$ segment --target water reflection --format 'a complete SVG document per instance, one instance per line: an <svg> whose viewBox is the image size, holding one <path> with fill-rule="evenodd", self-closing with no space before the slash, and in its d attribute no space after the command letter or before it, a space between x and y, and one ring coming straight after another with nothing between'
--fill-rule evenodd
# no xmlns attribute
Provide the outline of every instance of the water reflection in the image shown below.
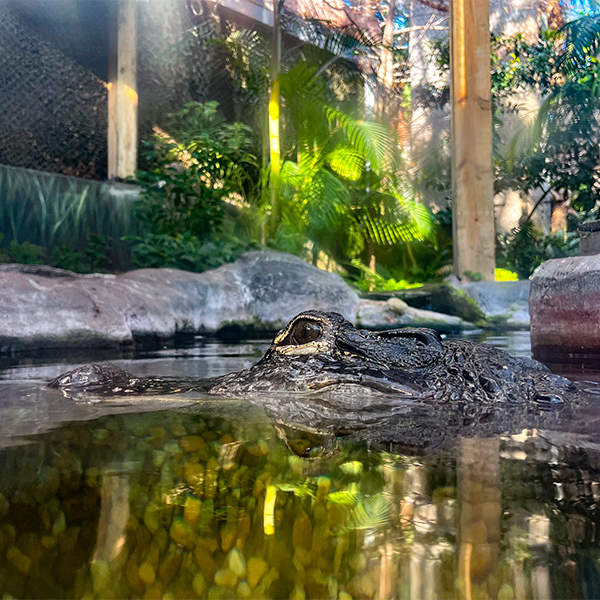
<svg viewBox="0 0 600 600"><path fill-rule="evenodd" d="M525 429L512 435L460 438L440 449L428 450L405 443L373 444L350 435L336 436L276 424L244 405L229 404L227 418L198 405L155 412L107 415L82 423L67 423L52 431L28 437L25 445L0 449L0 594L7 597L166 598L443 598L500 598L599 597L600 454L593 437L554 430Z"/></svg>

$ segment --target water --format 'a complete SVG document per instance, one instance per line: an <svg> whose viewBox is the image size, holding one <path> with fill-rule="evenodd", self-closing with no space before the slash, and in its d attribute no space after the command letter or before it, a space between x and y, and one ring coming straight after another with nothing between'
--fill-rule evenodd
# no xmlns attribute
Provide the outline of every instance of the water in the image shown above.
<svg viewBox="0 0 600 600"><path fill-rule="evenodd" d="M91 356L19 360L5 359L0 377L0 592L3 598L350 598L600 598L600 506L600 437L593 405L583 419L548 429L521 429L490 438L451 439L451 443L427 448L368 443L353 438L323 435L275 424L260 407L238 401L196 400L184 397L77 404L40 384ZM250 366L263 352L267 342L232 345L200 342L196 347L162 350L112 361L138 374L209 377ZM528 334L520 332L488 337L487 341L521 355L529 354Z"/></svg>

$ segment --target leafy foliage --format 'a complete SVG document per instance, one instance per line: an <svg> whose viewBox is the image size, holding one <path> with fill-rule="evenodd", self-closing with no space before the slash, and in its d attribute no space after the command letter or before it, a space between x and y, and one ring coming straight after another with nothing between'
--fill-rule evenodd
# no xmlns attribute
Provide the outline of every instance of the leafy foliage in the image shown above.
<svg viewBox="0 0 600 600"><path fill-rule="evenodd" d="M567 23L560 31L543 31L535 44L527 44L522 35L492 39L492 92L496 115L508 112L519 112L523 109L513 101L515 92L530 89L537 91L544 101L530 124L520 128L511 140L502 140L501 121L495 118L495 190L515 189L527 194L534 190L542 190L543 197L562 197L574 217L569 221L569 228L586 219L597 217L600 198L600 171L597 148L600 141L599 99L600 63L597 56L600 45L600 16L593 14ZM543 235L529 223L530 215L521 226L498 240L498 263L507 265L522 277L529 277L537 265L549 258L573 254L576 244L574 234ZM435 48L441 68L447 68L447 45L442 42ZM430 178L435 186L438 179Z"/></svg>
<svg viewBox="0 0 600 600"><path fill-rule="evenodd" d="M89 243L83 252L79 252L66 245L63 245L57 248L52 252L51 261L52 266L69 270L79 273L84 273L105 272L109 267L109 261L107 256L108 246L108 239L104 236L96 234L91 234Z"/></svg>
<svg viewBox="0 0 600 600"><path fill-rule="evenodd" d="M40 246L26 242L20 244L15 240L11 240L8 246L0 251L0 263L38 264L44 264L45 249ZM4 238L3 234L0 234L0 244Z"/></svg>
<svg viewBox="0 0 600 600"><path fill-rule="evenodd" d="M560 58L559 64L562 69L570 75L576 75L577 71L587 68L591 63L595 62L598 53L600 49L600 15L596 14L588 14L572 21L566 23L562 28L562 32L565 36L564 51Z"/></svg>
<svg viewBox="0 0 600 600"><path fill-rule="evenodd" d="M174 235L158 234L148 234L142 238L138 239L132 251L132 261L135 266L142 268L154 268L169 267L198 272L217 267L227 262L235 261L244 251L255 249L255 245L250 242L245 244L236 238L222 238L202 243L199 238L188 232Z"/></svg>
<svg viewBox="0 0 600 600"><path fill-rule="evenodd" d="M80 273L103 272L109 265L109 259L107 255L107 237L93 234L90 238L88 245L83 252L76 251L72 247L65 245L58 246L50 253L47 248L26 242L19 243L13 239L4 249L0 250L0 263L37 264L46 264ZM0 244L4 235L0 234Z"/></svg>
<svg viewBox="0 0 600 600"><path fill-rule="evenodd" d="M364 119L362 103L356 101L362 95L363 76L352 57L369 46L370 41L330 34L323 49L307 46L300 52L284 54L281 78L282 118L281 221L266 229L272 233L269 245L314 259L323 254L349 266L350 259L368 260L371 253L379 254L381 248L396 244L404 245L432 236L433 227L427 209L415 201L410 190L400 185L397 173L399 168L398 143L387 126ZM267 99L269 55L268 44L254 32L243 31L231 33L222 45L238 93L262 114ZM273 219L263 193L261 197L267 220ZM267 124L257 117L253 122L265 128Z"/></svg>
<svg viewBox="0 0 600 600"><path fill-rule="evenodd" d="M498 266L495 270L495 280L500 282L509 281L518 281L518 274L514 272L504 268L498 268Z"/></svg>
<svg viewBox="0 0 600 600"><path fill-rule="evenodd" d="M251 144L250 129L241 123L228 124L217 111L217 103L211 102L206 104L190 103L181 111L171 116L169 134L159 131L152 141L145 143L146 150L145 157L153 166L152 171L138 171L137 180L144 190L136 212L150 233L175 236L189 231L201 240L209 238L214 232L219 230L223 222L225 207L224 201L230 199L235 194L244 198L245 185L250 176L246 168L255 165L255 158L249 151Z"/></svg>
<svg viewBox="0 0 600 600"><path fill-rule="evenodd" d="M379 267L380 272L374 272L369 269L358 260L354 260L351 265L360 271L360 277L352 282L363 291L395 291L420 287L421 283L410 282L404 279L397 280L390 276L388 271Z"/></svg>
<svg viewBox="0 0 600 600"><path fill-rule="evenodd" d="M297 160L286 159L281 172L282 197L285 202L284 217L279 234L283 238L301 240L304 235L312 241L313 253L322 251L340 261L358 258L365 252L373 253L377 247L425 239L432 234L432 224L428 210L398 188L395 175L398 163L397 142L388 128L380 124L355 117L326 103L327 95L326 83L315 67L302 64L282 79L282 88L297 137L297 145L294 152Z"/></svg>
<svg viewBox="0 0 600 600"><path fill-rule="evenodd" d="M219 113L217 102L203 103L188 103L182 111L170 116L169 133L157 131L152 141L146 143L146 158L153 167L151 171L139 171L137 180L143 189L137 208L137 214L144 226L143 235L128 237L132 242L132 262L138 267L174 267L195 271L200 271L217 266L235 258L251 245L232 236L222 236L222 230L227 206L246 205L246 195L255 185L252 177L256 171L256 160L251 151L251 130L242 123L227 123Z"/></svg>
<svg viewBox="0 0 600 600"><path fill-rule="evenodd" d="M530 277L538 266L548 259L572 256L577 255L577 239L576 234L572 233L567 234L561 233L546 235L536 229L531 222L527 222L523 227L512 230L510 234L499 236L498 242L497 263L517 273L519 279L526 279Z"/></svg>
<svg viewBox="0 0 600 600"><path fill-rule="evenodd" d="M135 189L51 174L0 166L0 233L5 236L5 244L14 241L13 248L22 247L25 242L45 249L36 260L49 263L54 250L63 246L84 254L98 236L107 240L105 254L108 262L103 267L109 269L125 269L129 259L128 246L120 240L124 236L139 233L139 225L133 210ZM30 253L23 257L18 256L15 249L12 260L33 260Z"/></svg>

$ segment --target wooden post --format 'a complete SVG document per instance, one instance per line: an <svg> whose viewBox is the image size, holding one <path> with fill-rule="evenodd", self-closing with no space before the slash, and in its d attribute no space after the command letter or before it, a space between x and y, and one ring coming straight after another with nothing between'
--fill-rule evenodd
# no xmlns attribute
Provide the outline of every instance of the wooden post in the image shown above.
<svg viewBox="0 0 600 600"><path fill-rule="evenodd" d="M394 27L396 11L396 0L390 0L388 3L388 9L383 30L380 54L380 63L377 75L377 87L376 114L378 118L384 121L386 117L393 120L397 115L391 114L390 108L391 100L394 94L393 90L394 78Z"/></svg>
<svg viewBox="0 0 600 600"><path fill-rule="evenodd" d="M460 278L469 278L469 274L479 274L485 280L494 280L495 258L494 253L495 239L493 193L492 147L491 79L489 15L489 0L452 0L450 14L451 112L453 211L454 272Z"/></svg>
<svg viewBox="0 0 600 600"><path fill-rule="evenodd" d="M108 178L120 180L134 175L137 168L138 133L137 118L138 101L136 71L136 23L135 8L136 0L117 0L118 4L111 26L111 48L109 61L108 108Z"/></svg>

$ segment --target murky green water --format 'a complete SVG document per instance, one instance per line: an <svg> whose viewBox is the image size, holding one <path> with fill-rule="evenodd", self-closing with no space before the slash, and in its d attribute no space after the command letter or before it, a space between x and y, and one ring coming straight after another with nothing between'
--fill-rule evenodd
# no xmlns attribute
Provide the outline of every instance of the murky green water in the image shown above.
<svg viewBox="0 0 600 600"><path fill-rule="evenodd" d="M40 384L66 368L51 359L5 365L0 378L0 594L5 598L370 598L600 598L600 430L593 423L600 415L593 405L582 417L551 429L522 429L491 438L458 438L438 448L363 442L350 435L336 438L275 425L259 406L237 401L196 401L184 398L120 403L76 404ZM265 345L208 346L166 351L118 363L140 374L213 376L252 364ZM517 352L527 353L525 340L519 338Z"/></svg>

